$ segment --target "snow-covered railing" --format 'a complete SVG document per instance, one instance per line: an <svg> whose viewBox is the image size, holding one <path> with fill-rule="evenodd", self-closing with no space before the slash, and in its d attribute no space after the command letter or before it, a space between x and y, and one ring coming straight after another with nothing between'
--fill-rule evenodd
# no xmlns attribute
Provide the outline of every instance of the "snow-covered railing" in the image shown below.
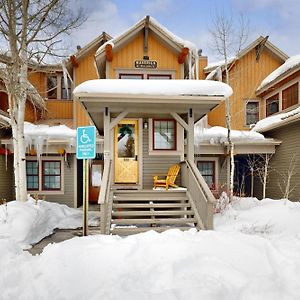
<svg viewBox="0 0 300 300"><path fill-rule="evenodd" d="M213 229L213 214L214 206L216 202L215 198L212 193L207 184L200 173L194 162L186 160L182 169L182 178L183 184L187 189L192 202L195 206L196 210L196 214L200 217L202 224L198 224L199 227L204 227L204 229Z"/></svg>
<svg viewBox="0 0 300 300"><path fill-rule="evenodd" d="M101 189L99 195L98 202L100 205L101 216L100 219L100 230L102 234L107 234L107 228L109 228L110 224L110 217L111 213L110 204L111 188L110 190L112 174L111 169L112 161L110 160L105 160L104 164L103 181L102 179Z"/></svg>

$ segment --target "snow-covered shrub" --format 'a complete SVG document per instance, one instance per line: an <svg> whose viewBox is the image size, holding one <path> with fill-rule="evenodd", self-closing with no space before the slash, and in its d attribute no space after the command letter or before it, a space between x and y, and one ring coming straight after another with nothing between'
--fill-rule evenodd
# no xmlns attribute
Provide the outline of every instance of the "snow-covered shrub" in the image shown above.
<svg viewBox="0 0 300 300"><path fill-rule="evenodd" d="M226 210L230 202L230 200L226 192L222 192L222 193L219 199L217 199L216 208L215 206L215 211L216 213L220 213L223 214Z"/></svg>

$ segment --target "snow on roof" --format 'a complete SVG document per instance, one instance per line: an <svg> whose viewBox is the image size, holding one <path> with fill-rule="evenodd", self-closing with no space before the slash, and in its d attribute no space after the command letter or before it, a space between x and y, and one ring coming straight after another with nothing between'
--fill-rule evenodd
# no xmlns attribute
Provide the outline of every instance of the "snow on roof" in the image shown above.
<svg viewBox="0 0 300 300"><path fill-rule="evenodd" d="M171 40L183 47L186 47L190 49L194 55L198 56L198 49L195 44L189 41L183 39L174 34L152 17L150 17L149 20L149 24L155 27L165 35ZM139 21L127 30L118 36L118 37L114 38L100 46L98 50L96 51L96 55L98 55L102 52L104 51L106 44L111 44L113 48L116 42L117 42L127 35L129 34L127 33L133 31L143 23L146 17L145 17Z"/></svg>
<svg viewBox="0 0 300 300"><path fill-rule="evenodd" d="M203 128L199 126L195 126L195 144L198 145L202 142L208 142L211 144L219 144L228 142L227 137L228 129L223 127L218 126L207 128ZM264 140L265 140L264 136L261 134L257 132L251 131L245 131L231 130L231 138L233 142L259 141Z"/></svg>
<svg viewBox="0 0 300 300"><path fill-rule="evenodd" d="M252 131L262 132L272 128L277 127L284 123L286 123L288 119L294 116L298 116L300 113L300 107L297 108L291 111L270 116L261 120L258 122L256 124L252 129Z"/></svg>
<svg viewBox="0 0 300 300"><path fill-rule="evenodd" d="M300 54L295 56L288 58L285 63L279 67L270 74L262 81L260 85L257 89L257 91L262 89L275 80L279 77L287 72L293 68L300 66Z"/></svg>
<svg viewBox="0 0 300 300"><path fill-rule="evenodd" d="M179 96L222 96L227 97L231 96L233 92L231 87L225 83L205 80L138 80L140 79L132 80L108 79L98 79L94 80L90 80L83 83L76 87L73 92L75 96L82 93L91 94L95 93L98 94L102 93L111 94L129 94L156 95Z"/></svg>
<svg viewBox="0 0 300 300"><path fill-rule="evenodd" d="M215 68L224 66L225 64L225 60L222 60L218 61L208 64L204 69L205 72L208 72ZM236 55L231 57L227 58L227 64L229 64L233 62L233 61L237 59Z"/></svg>

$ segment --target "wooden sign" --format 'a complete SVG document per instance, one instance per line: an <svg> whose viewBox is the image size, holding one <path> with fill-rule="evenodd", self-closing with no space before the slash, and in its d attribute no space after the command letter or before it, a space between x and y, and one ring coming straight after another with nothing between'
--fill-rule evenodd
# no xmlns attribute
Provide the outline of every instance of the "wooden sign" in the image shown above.
<svg viewBox="0 0 300 300"><path fill-rule="evenodd" d="M135 60L135 68L141 68L156 69L157 67L157 61L151 60Z"/></svg>

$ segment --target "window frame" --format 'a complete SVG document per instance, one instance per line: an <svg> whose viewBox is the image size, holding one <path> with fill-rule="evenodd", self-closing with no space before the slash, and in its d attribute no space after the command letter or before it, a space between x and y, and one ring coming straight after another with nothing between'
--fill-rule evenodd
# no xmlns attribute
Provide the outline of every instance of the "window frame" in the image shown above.
<svg viewBox="0 0 300 300"><path fill-rule="evenodd" d="M281 90L282 104L282 110L284 110L294 106L298 104L299 102L299 83L297 82L294 83ZM293 104L289 106L285 106L284 96L284 92L285 92L290 89L294 87L297 86L297 96L296 101L297 99L296 103Z"/></svg>
<svg viewBox="0 0 300 300"><path fill-rule="evenodd" d="M64 161L63 157L59 156L42 156L39 161L39 159L35 156L26 156L26 164L28 160L29 161L33 161L38 162L38 170L39 186L38 190L32 190L27 188L28 192L35 192L40 194L55 195L60 194L60 195L64 194L65 190L64 184L65 180L64 175L65 177L65 172L64 167L65 169ZM42 167L43 161L60 161L60 189L51 189L49 190L43 189L43 181L42 183L43 178L42 174L43 170ZM26 181L27 179L27 172L26 174Z"/></svg>
<svg viewBox="0 0 300 300"><path fill-rule="evenodd" d="M39 165L37 161L30 160L26 160L26 180L27 190L30 191L39 191L40 183L39 169ZM36 189L28 188L28 176L37 176L38 182L38 188ZM31 174L27 174L27 165L28 163L32 163L35 162L37 163L37 174L35 175Z"/></svg>
<svg viewBox="0 0 300 300"><path fill-rule="evenodd" d="M170 119L164 118L153 118L152 121L152 150L155 151L177 151L177 124L176 120L171 118ZM172 121L174 125L174 143L173 148L167 149L155 148L155 121Z"/></svg>
<svg viewBox="0 0 300 300"><path fill-rule="evenodd" d="M213 167L212 172L213 170L212 179L213 185L211 188L209 185L210 190L215 191L217 191L218 190L217 185L218 185L217 174L217 166L218 160L214 158L208 157L209 158L200 157L199 158L196 162L197 169L198 169L200 173L204 180L205 180L205 176L208 176L206 175L202 175L198 166L201 163L212 163L213 165Z"/></svg>
<svg viewBox="0 0 300 300"><path fill-rule="evenodd" d="M145 79L150 80L152 80L148 77L162 77L169 78L164 80L172 80L172 75L170 74L159 74L161 73L157 74L147 73L146 76L147 74L147 78ZM163 80L165 79L160 79Z"/></svg>
<svg viewBox="0 0 300 300"><path fill-rule="evenodd" d="M44 159L46 160L42 160L41 167L41 173L42 181L41 190L44 191L60 191L62 186L62 167L61 160L48 160ZM45 163L48 163L46 162L53 163L58 162L60 165L60 169L59 167L60 172L58 176L58 174L45 174L44 171L45 171L44 168ZM60 176L59 177L60 179L60 187L58 188L45 188L45 176L54 177Z"/></svg>
<svg viewBox="0 0 300 300"><path fill-rule="evenodd" d="M140 80L140 79L143 80L144 78L144 74L142 73L119 73L119 79L126 80ZM141 78L137 79L139 78L120 78L123 76L138 76Z"/></svg>
<svg viewBox="0 0 300 300"><path fill-rule="evenodd" d="M245 126L249 127L250 125L255 124L260 120L260 100L256 99L247 99L245 102ZM250 103L256 103L257 105L257 111L256 116L257 114L257 119L256 123L254 123L248 124L248 120L247 116L248 118L248 114L247 105Z"/></svg>

